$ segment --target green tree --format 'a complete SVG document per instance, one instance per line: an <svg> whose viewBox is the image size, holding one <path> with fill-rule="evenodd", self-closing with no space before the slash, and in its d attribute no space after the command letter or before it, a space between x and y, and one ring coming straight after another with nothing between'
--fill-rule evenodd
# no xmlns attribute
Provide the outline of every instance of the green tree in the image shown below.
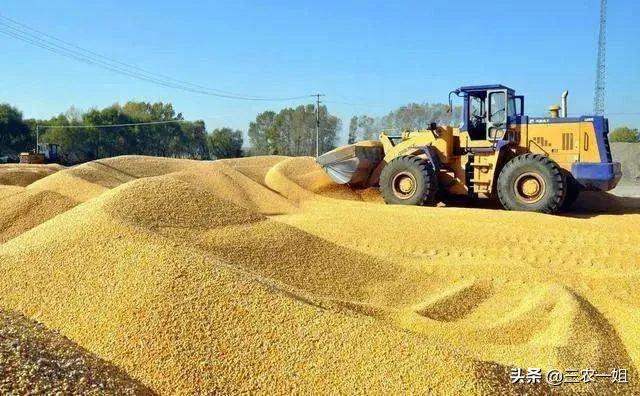
<svg viewBox="0 0 640 396"><path fill-rule="evenodd" d="M179 125L183 138L184 145L182 148L182 157L201 159L206 159L210 158L210 152L209 141L206 129L205 122L201 120L191 122L181 122Z"/></svg>
<svg viewBox="0 0 640 396"><path fill-rule="evenodd" d="M639 132L637 128L633 129L626 126L620 126L622 127L615 128L614 131L609 134L609 142L619 142L636 143L640 141Z"/></svg>
<svg viewBox="0 0 640 396"><path fill-rule="evenodd" d="M7 104L0 104L0 153L9 151L13 151L17 152L35 148L35 140L31 135L30 131L27 125L23 120L22 113L17 109Z"/></svg>
<svg viewBox="0 0 640 396"><path fill-rule="evenodd" d="M258 115L255 121L250 123L248 134L253 154L275 154L295 156L306 155L315 155L316 133L316 109L314 105L303 105L295 108L286 108L277 113L270 111L266 111ZM333 149L341 123L338 118L330 114L325 106L321 106L319 110L320 122L319 130L320 140L320 151L324 152Z"/></svg>
<svg viewBox="0 0 640 396"><path fill-rule="evenodd" d="M135 149L133 151L141 154L165 156L184 157L188 155L182 151L190 151L190 149L185 150L185 146L188 146L191 142L186 138L179 122L166 124L148 125L136 126L131 132ZM172 104L160 102L155 103L139 102L129 102L122 106L122 111L129 117L137 122L174 121L180 121L184 120L182 114L175 111Z"/></svg>
<svg viewBox="0 0 640 396"><path fill-rule="evenodd" d="M224 158L234 158L242 156L242 147L243 141L242 132L238 130L233 130L229 128L220 128L212 131L208 138L209 144L209 150L212 156L213 156L217 159Z"/></svg>
<svg viewBox="0 0 640 396"><path fill-rule="evenodd" d="M338 132L342 126L339 118L330 114L325 106L320 106L319 110L320 122L320 154L331 150L336 147L336 141ZM312 155L316 152L314 150L315 144L313 144L315 137L312 140L312 149L304 153L299 153L294 155ZM315 120L313 120L311 124L315 124ZM312 128L313 131L316 128Z"/></svg>
<svg viewBox="0 0 640 396"><path fill-rule="evenodd" d="M65 128L72 126L78 126L83 124L82 119L72 122L63 114L48 120L31 121L31 128L35 130L36 121L39 126L42 142L53 143L58 144L62 152L68 154L73 158L72 162L82 162L96 158L96 147L95 142L91 139L90 130L86 128ZM51 126L46 127L42 125Z"/></svg>
<svg viewBox="0 0 640 396"><path fill-rule="evenodd" d="M101 110L93 109L83 115L83 125L94 125L97 127L87 128L87 138L86 143L89 148L94 151L94 157L99 158L108 157L126 154L130 152L131 144L127 127L98 127L98 125L115 125L132 123L136 121L127 115L117 103Z"/></svg>
<svg viewBox="0 0 640 396"><path fill-rule="evenodd" d="M254 153L259 154L272 154L276 149L276 142L273 141L275 133L274 132L274 124L276 116L276 113L272 111L265 111L257 116L255 121L250 123L248 132L248 136Z"/></svg>
<svg viewBox="0 0 640 396"><path fill-rule="evenodd" d="M170 103L129 102L124 105L115 104L102 109L91 109L85 113L72 108L63 114L49 120L29 122L31 130L35 130L35 124L55 126L51 128L40 128L45 131L44 141L59 144L63 152L74 158L73 162L82 162L98 158L129 154L133 154L203 159L209 158L208 141L204 121L186 122L181 113L176 112ZM162 124L130 125L121 126L123 124L148 123L158 121L176 121ZM117 128L104 126L118 124Z"/></svg>

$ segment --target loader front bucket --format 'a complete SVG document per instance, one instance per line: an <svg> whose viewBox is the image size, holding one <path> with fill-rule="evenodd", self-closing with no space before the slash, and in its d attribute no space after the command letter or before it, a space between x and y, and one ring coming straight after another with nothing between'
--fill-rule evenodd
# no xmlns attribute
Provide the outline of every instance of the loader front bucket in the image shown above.
<svg viewBox="0 0 640 396"><path fill-rule="evenodd" d="M357 187L368 187L370 177L375 168L379 165L384 156L384 152L382 144L376 140L370 140L339 147L318 157L316 161L321 166L334 182L341 184L347 184Z"/></svg>

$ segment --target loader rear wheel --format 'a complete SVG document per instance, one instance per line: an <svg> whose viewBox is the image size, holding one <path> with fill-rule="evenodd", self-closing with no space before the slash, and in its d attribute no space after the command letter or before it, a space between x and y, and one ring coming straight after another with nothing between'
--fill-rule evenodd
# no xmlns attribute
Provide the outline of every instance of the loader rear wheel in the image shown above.
<svg viewBox="0 0 640 396"><path fill-rule="evenodd" d="M384 201L388 204L419 205L429 205L434 203L437 190L437 177L433 168L428 160L415 156L402 156L394 159L385 166L382 171L380 177L380 188Z"/></svg>
<svg viewBox="0 0 640 396"><path fill-rule="evenodd" d="M567 182L566 177L556 163L546 156L535 154L523 154L512 159L504 166L499 175L497 183L498 198L505 209L511 210L530 211L545 213L555 213L563 206L567 193Z"/></svg>

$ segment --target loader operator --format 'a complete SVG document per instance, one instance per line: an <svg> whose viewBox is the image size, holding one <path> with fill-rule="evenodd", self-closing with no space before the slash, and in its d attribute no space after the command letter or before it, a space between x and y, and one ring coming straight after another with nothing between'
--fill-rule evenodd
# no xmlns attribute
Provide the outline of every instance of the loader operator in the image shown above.
<svg viewBox="0 0 640 396"><path fill-rule="evenodd" d="M471 97L470 109L469 132L470 138L473 140L481 140L485 139L486 131L485 115L483 108L483 102L481 98L475 97Z"/></svg>

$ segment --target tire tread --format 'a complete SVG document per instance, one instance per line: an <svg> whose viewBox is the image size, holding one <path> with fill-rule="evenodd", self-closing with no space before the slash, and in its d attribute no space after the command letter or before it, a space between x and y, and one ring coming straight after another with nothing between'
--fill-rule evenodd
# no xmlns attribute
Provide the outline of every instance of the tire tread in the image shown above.
<svg viewBox="0 0 640 396"><path fill-rule="evenodd" d="M497 189L498 197L502 205L508 210L517 210L519 209L510 196L508 181L507 181L509 174L518 168L524 166L528 163L538 163L548 170L557 186L553 189L553 194L542 207L535 210L542 213L555 213L561 209L567 194L567 181L566 177L558 165L547 156L539 154L527 153L513 158L502 168L498 178Z"/></svg>
<svg viewBox="0 0 640 396"><path fill-rule="evenodd" d="M437 190L437 176L432 166L428 160L417 156L400 156L389 162L383 169L380 176L380 189L386 203L401 203L395 201L395 195L389 189L388 182L393 176L393 172L397 171L397 168L403 168L407 169L412 168L416 169L421 177L424 187L424 192L418 197L418 201L413 204L421 206L431 205L434 203Z"/></svg>

